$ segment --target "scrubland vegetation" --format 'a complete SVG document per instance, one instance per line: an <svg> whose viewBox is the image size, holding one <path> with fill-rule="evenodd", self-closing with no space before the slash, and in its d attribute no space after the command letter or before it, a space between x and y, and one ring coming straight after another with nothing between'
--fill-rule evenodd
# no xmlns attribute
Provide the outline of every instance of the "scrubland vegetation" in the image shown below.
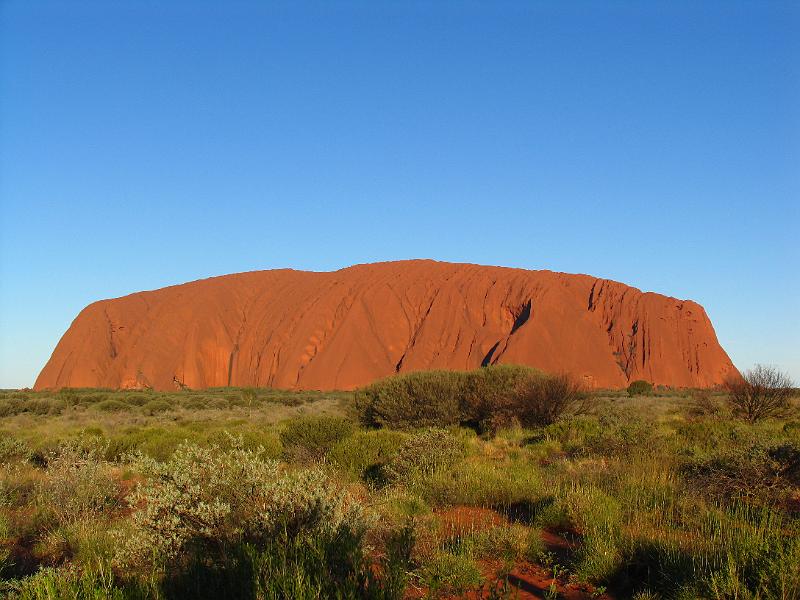
<svg viewBox="0 0 800 600"><path fill-rule="evenodd" d="M0 584L3 597L23 599L64 598L377 598L470 597L800 599L800 418L790 392L781 396L779 409L754 418L750 392L655 389L639 383L630 390L586 393L567 376L546 376L521 367L490 367L469 373L431 372L392 377L350 394L237 389L174 392L81 390L0 392Z"/></svg>

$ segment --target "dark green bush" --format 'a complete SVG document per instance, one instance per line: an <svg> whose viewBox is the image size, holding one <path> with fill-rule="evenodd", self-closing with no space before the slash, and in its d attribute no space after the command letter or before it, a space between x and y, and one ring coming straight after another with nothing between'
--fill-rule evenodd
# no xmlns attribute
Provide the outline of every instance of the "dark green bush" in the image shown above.
<svg viewBox="0 0 800 600"><path fill-rule="evenodd" d="M357 391L355 395L355 403L361 419L366 426L408 429L423 427L456 425L462 421L461 405L467 373L441 370L412 373L385 378Z"/></svg>
<svg viewBox="0 0 800 600"><path fill-rule="evenodd" d="M124 394L120 399L130 405L135 406L143 406L153 398L145 394Z"/></svg>
<svg viewBox="0 0 800 600"><path fill-rule="evenodd" d="M353 434L357 427L352 421L340 417L318 416L309 416L293 419L287 422L280 433L280 439L284 449L286 457L291 460L306 461L312 461L321 459L339 442Z"/></svg>
<svg viewBox="0 0 800 600"><path fill-rule="evenodd" d="M131 405L116 399L111 399L107 400L104 400L94 405L93 409L103 412L119 412L124 411L131 410Z"/></svg>
<svg viewBox="0 0 800 600"><path fill-rule="evenodd" d="M169 458L180 444L188 439L194 439L198 437L185 430L179 429L147 428L131 428L119 434L112 436L105 451L105 457L109 460L120 460L133 453L140 452L158 460L165 460Z"/></svg>
<svg viewBox="0 0 800 600"><path fill-rule="evenodd" d="M42 569L33 575L20 580L9 583L6 589L0 588L10 600L90 599L105 600L123 600L127 597L124 590L114 585L113 575L108 571L79 571L74 569L64 568L57 569L49 567Z"/></svg>
<svg viewBox="0 0 800 600"><path fill-rule="evenodd" d="M482 432L490 432L511 424L518 415L520 391L545 377L542 373L529 367L514 365L495 365L464 373L463 396L460 401L461 413L461 423Z"/></svg>
<svg viewBox="0 0 800 600"><path fill-rule="evenodd" d="M331 534L304 534L297 536L281 535L260 545L245 543L228 550L220 562L209 561L203 556L194 556L179 569L173 569L164 582L165 597L175 600L186 599L198 600L224 598L291 598L296 599L337 598L343 600L401 600L405 587L405 577L391 577L397 573L404 575L409 568L408 559L403 555L389 554L379 569L374 568L364 551L363 532L344 528Z"/></svg>
<svg viewBox="0 0 800 600"><path fill-rule="evenodd" d="M800 484L800 447L790 444L767 447L757 443L748 447L735 447L728 448L706 459L693 460L683 466L682 471L683 476L692 487L713 498L724 501L746 497L758 497L766 499L775 499L781 494Z"/></svg>
<svg viewBox="0 0 800 600"><path fill-rule="evenodd" d="M84 405L93 404L104 401L109 398L109 394L105 393L96 393L82 393L78 394L79 403Z"/></svg>
<svg viewBox="0 0 800 600"><path fill-rule="evenodd" d="M574 414L582 412L587 396L579 382L568 374L561 374L530 378L521 384L513 400L512 409L514 415L524 427L532 427L552 424L562 417L568 414Z"/></svg>
<svg viewBox="0 0 800 600"><path fill-rule="evenodd" d="M358 432L351 436L342 440L334 446L329 455L330 460L336 465L348 471L358 477L364 477L377 470L396 454L408 438L408 435L400 432L388 430L376 430Z"/></svg>
<svg viewBox="0 0 800 600"><path fill-rule="evenodd" d="M149 415L153 415L171 410L173 406L168 402L164 400L152 400L143 405L142 409L145 414Z"/></svg>
<svg viewBox="0 0 800 600"><path fill-rule="evenodd" d="M209 407L206 398L202 396L193 396L195 397L190 397L184 400L182 403L183 408L190 410L203 410Z"/></svg>
<svg viewBox="0 0 800 600"><path fill-rule="evenodd" d="M19 407L19 402L14 399L8 398L0 400L0 417L4 417L16 415L20 412Z"/></svg>
<svg viewBox="0 0 800 600"><path fill-rule="evenodd" d="M492 432L517 420L530 425L547 424L577 406L585 397L576 381L567 375L549 376L529 367L510 365L497 365L466 372L448 371L425 371L390 377L376 382L355 392L355 403L360 419L365 426L410 429L425 427L447 427L458 425L470 427L481 433Z"/></svg>
<svg viewBox="0 0 800 600"><path fill-rule="evenodd" d="M644 380L637 380L630 383L627 389L629 396L633 397L636 396L640 396L651 395L653 392L653 386L651 383Z"/></svg>

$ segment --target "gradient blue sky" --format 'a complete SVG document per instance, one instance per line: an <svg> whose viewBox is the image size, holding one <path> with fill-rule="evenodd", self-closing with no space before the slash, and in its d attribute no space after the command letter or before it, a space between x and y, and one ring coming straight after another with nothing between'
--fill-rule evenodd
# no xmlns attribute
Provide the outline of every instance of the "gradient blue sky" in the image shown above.
<svg viewBox="0 0 800 600"><path fill-rule="evenodd" d="M267 2L0 1L0 387L29 386L79 309L92 301L219 274L282 267L325 271L363 262L420 257L592 274L704 304L723 344L741 369L760 361L778 365L800 379L800 6L795 2Z"/></svg>

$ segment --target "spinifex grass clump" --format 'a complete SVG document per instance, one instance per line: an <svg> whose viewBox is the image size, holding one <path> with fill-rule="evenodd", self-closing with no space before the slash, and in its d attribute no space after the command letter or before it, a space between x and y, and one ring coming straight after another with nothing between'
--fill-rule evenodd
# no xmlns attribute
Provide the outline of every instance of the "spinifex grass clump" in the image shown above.
<svg viewBox="0 0 800 600"><path fill-rule="evenodd" d="M383 465L382 472L386 480L390 482L409 481L434 474L450 467L459 461L465 454L465 448L463 442L446 431L439 429L430 429L409 437L398 449L395 455Z"/></svg>

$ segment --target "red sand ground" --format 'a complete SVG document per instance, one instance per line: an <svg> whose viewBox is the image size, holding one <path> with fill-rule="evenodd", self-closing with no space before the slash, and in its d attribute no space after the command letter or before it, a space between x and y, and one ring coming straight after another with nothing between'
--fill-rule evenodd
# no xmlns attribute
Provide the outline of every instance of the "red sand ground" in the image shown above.
<svg viewBox="0 0 800 600"><path fill-rule="evenodd" d="M194 388L218 386L265 386L302 389L350 389L394 373L428 369L472 369L486 364L511 363L530 365L551 372L568 371L582 378L591 387L620 388L637 379L679 387L704 387L717 385L736 370L717 339L706 312L696 303L640 291L620 283L588 276L420 260L360 265L334 272L319 273L281 270L244 273L208 279L91 304L78 315L36 381L35 388L89 387L174 389L182 384Z"/></svg>
<svg viewBox="0 0 800 600"><path fill-rule="evenodd" d="M602 600L611 600L613 596L598 593L591 585L570 583L565 577L553 578L553 572L543 566L519 559L507 575L509 597L521 600L543 599L553 583L560 599L567 600L587 600L592 598ZM457 506L437 513L442 527L440 534L442 540L461 535L465 535L508 524L503 516L491 509ZM502 580L502 562L493 560L478 561L482 573L488 585L484 585L484 591L472 591L456 596L438 596L444 598L464 598L477 600L491 597L490 588ZM563 563L571 547L570 542L556 532L545 530L542 534L542 539L547 550L555 556L557 561ZM405 597L408 600L425 598L429 592L425 587L408 587Z"/></svg>

